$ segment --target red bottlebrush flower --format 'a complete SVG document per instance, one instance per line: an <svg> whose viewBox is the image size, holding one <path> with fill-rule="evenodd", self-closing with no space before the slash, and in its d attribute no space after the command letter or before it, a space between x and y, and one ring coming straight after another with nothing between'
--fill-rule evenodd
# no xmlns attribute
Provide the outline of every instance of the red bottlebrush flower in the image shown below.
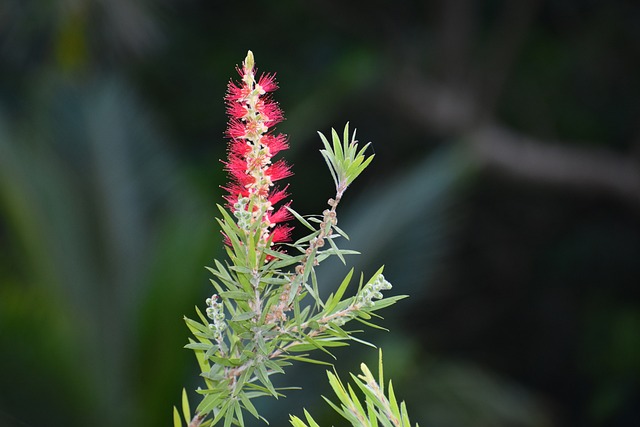
<svg viewBox="0 0 640 427"><path fill-rule="evenodd" d="M237 120L230 120L227 130L227 134L230 138L237 139L244 138L247 133L246 125L242 122Z"/></svg>
<svg viewBox="0 0 640 427"><path fill-rule="evenodd" d="M271 238L273 242L285 242L290 240L290 235L293 227L285 225L276 226L271 234Z"/></svg>
<svg viewBox="0 0 640 427"><path fill-rule="evenodd" d="M237 119L241 119L245 117L247 115L248 111L246 107L237 102L228 102L227 105L227 114L233 118Z"/></svg>
<svg viewBox="0 0 640 427"><path fill-rule="evenodd" d="M228 147L229 155L239 156L240 157L245 156L251 151L251 147L243 140L232 140Z"/></svg>
<svg viewBox="0 0 640 427"><path fill-rule="evenodd" d="M292 214L287 210L288 204L284 206L283 206L276 211L272 214L268 216L271 223L275 224L283 222L285 222L292 219Z"/></svg>
<svg viewBox="0 0 640 427"><path fill-rule="evenodd" d="M270 177L272 182L282 179L286 178L292 175L289 167L284 160L278 160L277 162L268 167L265 173Z"/></svg>
<svg viewBox="0 0 640 427"><path fill-rule="evenodd" d="M289 196L289 195L286 191L288 187L288 186L284 188L286 189L276 189L269 194L268 199L271 203L273 205L277 204L279 202L285 198Z"/></svg>
<svg viewBox="0 0 640 427"><path fill-rule="evenodd" d="M238 156L230 156L228 162L225 163L225 168L229 173L229 174L235 182L243 187L246 187L251 184L255 182L255 177L252 176L246 173L247 164L245 160Z"/></svg>
<svg viewBox="0 0 640 427"><path fill-rule="evenodd" d="M269 94L278 88L274 74L262 74L257 80L254 65L253 54L249 52L242 66L237 68L242 80L229 83L225 99L229 120L226 135L230 139L228 151L228 160L224 163L230 179L230 183L222 187L228 194L224 197L238 222L239 227L246 231L259 232L265 248L267 242L276 243L288 240L292 227L282 224L292 218L287 208L289 202L278 208L274 206L288 196L286 189L277 189L273 183L292 175L289 165L282 159L273 162L273 156L279 152L288 148L287 135L280 134L274 135L271 128L283 120L283 112ZM261 224L256 231L255 223Z"/></svg>
<svg viewBox="0 0 640 427"><path fill-rule="evenodd" d="M275 80L275 74L264 74L259 78L258 85L262 90L264 94L265 93L271 92L277 89L278 88L277 84Z"/></svg>
<svg viewBox="0 0 640 427"><path fill-rule="evenodd" d="M265 117L266 121L270 127L275 125L283 120L283 112L276 103L270 102L266 102L263 107L261 113Z"/></svg>
<svg viewBox="0 0 640 427"><path fill-rule="evenodd" d="M261 140L262 144L268 147L270 152L272 156L276 154L280 151L284 150L288 148L288 144L287 140L286 135L282 134L278 134L277 136L269 135L264 135Z"/></svg>

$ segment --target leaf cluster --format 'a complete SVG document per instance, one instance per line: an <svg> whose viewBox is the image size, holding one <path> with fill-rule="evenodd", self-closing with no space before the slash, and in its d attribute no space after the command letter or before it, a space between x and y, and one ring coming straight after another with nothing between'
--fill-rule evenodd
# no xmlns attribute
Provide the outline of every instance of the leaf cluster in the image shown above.
<svg viewBox="0 0 640 427"><path fill-rule="evenodd" d="M323 144L324 149L320 151L328 166L335 184L338 195L339 197L346 189L360 174L370 163L373 159L375 155L367 156L364 154L370 144L368 143L360 149L355 138L356 132L354 131L353 135L349 138L349 124L346 123L343 133L343 139L341 140L337 132L332 128L332 140L331 145L323 134L318 132Z"/></svg>
<svg viewBox="0 0 640 427"><path fill-rule="evenodd" d="M346 386L334 372L327 371L329 382L338 400L337 404L323 396L329 405L353 426L358 427L410 427L411 425L405 403L398 404L391 380L389 382L387 391L385 394L382 355L382 351L379 351L379 374L377 380L367 366L363 363L361 367L362 374L358 375L350 374L351 378L356 389L350 384ZM319 427L318 423L314 420L310 413L304 410L306 422L296 416L291 415L290 420L293 427ZM364 400L357 394L355 390L360 390Z"/></svg>
<svg viewBox="0 0 640 427"><path fill-rule="evenodd" d="M294 217L309 231L308 235L283 248L273 248L270 243L261 245L258 227L240 228L231 213L219 205L221 217L218 221L227 241L228 262L214 261L214 266L208 268L215 293L211 300L222 301L213 317L209 308L206 315L196 306L197 319L184 318L193 336L185 347L195 351L205 386L197 391L202 397L193 419L183 403L183 417L189 426L210 426L224 421L224 426L243 425L245 412L262 419L251 400L263 396L282 397L284 389L276 389L272 381L272 375L284 373L286 367L295 362L330 364L317 356L324 354L332 357L331 349L355 341L370 345L353 334L359 331L346 327L353 319L367 326L381 328L373 322L377 311L393 304L404 296L385 297L381 292L391 287L382 274L382 267L367 280L360 276L355 294L348 292L354 273L352 268L334 291L324 301L320 296L315 268L328 257L336 256L346 265L346 256L357 252L339 248L335 241L348 236L337 225L336 208L341 194L339 189L335 200L330 200L331 209L325 210L322 215L303 216L290 209ZM351 143L327 145L322 152L338 182L351 183L371 161L371 157L365 159L353 138ZM174 414L174 426L182 426L177 410Z"/></svg>

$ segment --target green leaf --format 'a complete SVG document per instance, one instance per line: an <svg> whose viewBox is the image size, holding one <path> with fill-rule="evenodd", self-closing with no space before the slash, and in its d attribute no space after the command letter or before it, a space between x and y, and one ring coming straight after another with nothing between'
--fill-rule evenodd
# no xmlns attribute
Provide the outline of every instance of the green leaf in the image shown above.
<svg viewBox="0 0 640 427"><path fill-rule="evenodd" d="M309 412L305 409L304 411L305 417L310 427L319 427L319 426L316 422L311 416Z"/></svg>
<svg viewBox="0 0 640 427"><path fill-rule="evenodd" d="M318 349L324 352L329 355L334 359L336 359L336 357L325 348L322 344L323 343L318 342L309 336L305 336L304 339L305 341L314 346Z"/></svg>
<svg viewBox="0 0 640 427"><path fill-rule="evenodd" d="M371 322L369 322L358 316L353 319L371 328L385 331L389 331L390 330L379 325L377 325Z"/></svg>
<svg viewBox="0 0 640 427"><path fill-rule="evenodd" d="M378 300L374 301L372 307L371 305L368 310L375 311L385 308L394 304L398 301L408 297L408 295L398 295L396 296L386 297L380 300Z"/></svg>
<svg viewBox="0 0 640 427"><path fill-rule="evenodd" d="M265 356L269 356L270 352L270 350L267 346L265 342L264 337L259 333L255 335L255 340L262 355Z"/></svg>
<svg viewBox="0 0 640 427"><path fill-rule="evenodd" d="M190 344L186 344L183 348L189 349L196 350L208 351L213 345L209 343L210 344L204 343L188 343Z"/></svg>
<svg viewBox="0 0 640 427"><path fill-rule="evenodd" d="M336 188L339 186L339 179L335 171L336 167L335 167L333 158L331 156L330 152L321 149L321 153L324 159L328 166L328 168L334 181Z"/></svg>
<svg viewBox="0 0 640 427"><path fill-rule="evenodd" d="M358 255L361 253L360 252L352 250L344 249L338 249L337 251L332 248L319 252L317 256L318 263L323 261L327 258L332 255L338 255L338 253L342 254L343 255Z"/></svg>
<svg viewBox="0 0 640 427"><path fill-rule="evenodd" d="M405 402L403 401L401 404L400 410L401 414L401 426L411 427L410 426L410 420L409 420Z"/></svg>
<svg viewBox="0 0 640 427"><path fill-rule="evenodd" d="M233 367L240 366L242 363L241 359L237 358L226 357L210 356L209 359L214 362L224 366Z"/></svg>
<svg viewBox="0 0 640 427"><path fill-rule="evenodd" d="M353 409L359 413L360 414L362 418L366 418L366 412L359 400L358 396L355 393L355 392L350 384L348 386L348 391L352 405Z"/></svg>
<svg viewBox="0 0 640 427"><path fill-rule="evenodd" d="M327 240L332 248L343 264L344 265L346 265L346 261L340 250L339 250L334 241L333 238L329 237L325 240Z"/></svg>
<svg viewBox="0 0 640 427"><path fill-rule="evenodd" d="M331 130L333 146L333 151L339 163L342 163L344 160L344 150L343 152L342 142L336 131L332 128Z"/></svg>
<svg viewBox="0 0 640 427"><path fill-rule="evenodd" d="M346 239L346 240L350 240L349 236L341 229L335 225L332 225L332 228L336 230L336 232Z"/></svg>
<svg viewBox="0 0 640 427"><path fill-rule="evenodd" d="M281 269L298 263L303 259L305 255L300 255L298 256L285 258L280 260L274 261L272 261L269 265L270 270L276 271ZM269 253L268 250L267 253Z"/></svg>
<svg viewBox="0 0 640 427"><path fill-rule="evenodd" d="M206 414L210 412L220 404L228 399L223 399L223 395L219 392L214 393L205 395L205 396L198 406L197 409L197 413Z"/></svg>
<svg viewBox="0 0 640 427"><path fill-rule="evenodd" d="M293 415L290 415L290 424L294 427L308 427L301 419Z"/></svg>
<svg viewBox="0 0 640 427"><path fill-rule="evenodd" d="M299 222L312 231L316 231L316 229L306 220L299 214L294 210L288 206L286 206L286 208Z"/></svg>
<svg viewBox="0 0 640 427"><path fill-rule="evenodd" d="M267 368L274 372L275 373L283 374L285 373L281 366L275 361L266 359L264 362ZM287 362L284 362L280 361L283 367L284 366L290 366L291 364Z"/></svg>
<svg viewBox="0 0 640 427"><path fill-rule="evenodd" d="M182 409L185 421L187 422L191 419L191 415L188 398L186 390L183 387L182 400Z"/></svg>
<svg viewBox="0 0 640 427"><path fill-rule="evenodd" d="M349 139L349 122L346 122L343 132L343 143L347 146ZM353 140L355 140L355 132L354 130Z"/></svg>
<svg viewBox="0 0 640 427"><path fill-rule="evenodd" d="M332 364L330 363L318 360L300 356L287 355L287 356L283 357L288 360L293 360L301 362L315 364L328 366L332 366Z"/></svg>
<svg viewBox="0 0 640 427"><path fill-rule="evenodd" d="M392 381L389 381L388 391L389 403L392 414L398 419L400 419L400 413L396 397L394 391L392 383Z"/></svg>
<svg viewBox="0 0 640 427"><path fill-rule="evenodd" d="M327 377L328 375L330 385L338 398L342 402L349 402L349 398L343 385L339 378L336 375L329 371L327 371Z"/></svg>
<svg viewBox="0 0 640 427"><path fill-rule="evenodd" d="M384 376L383 359L383 355L382 348L380 348L379 351L378 372L378 383L382 394L384 394Z"/></svg>
<svg viewBox="0 0 640 427"><path fill-rule="evenodd" d="M244 406L256 419L260 418L260 416L257 410L250 400L250 399L251 398L247 397L246 393L241 393L240 392L239 397L242 402Z"/></svg>
<svg viewBox="0 0 640 427"><path fill-rule="evenodd" d="M344 418L348 420L350 419L348 412L340 408L330 400L324 396L321 397L339 414Z"/></svg>
<svg viewBox="0 0 640 427"><path fill-rule="evenodd" d="M378 417L373 404L371 404L368 400L367 402L367 412L369 423L371 427L377 427L378 425Z"/></svg>
<svg viewBox="0 0 640 427"><path fill-rule="evenodd" d="M253 295L243 291L223 291L219 293L220 297L225 298L227 298L237 300L248 300L253 298Z"/></svg>
<svg viewBox="0 0 640 427"><path fill-rule="evenodd" d="M173 409L173 417L174 427L182 427L182 424L180 416L178 409L174 406Z"/></svg>
<svg viewBox="0 0 640 427"><path fill-rule="evenodd" d="M203 325L208 325L209 321L202 313L198 306L195 306L195 310L198 315L198 316L202 322Z"/></svg>
<svg viewBox="0 0 640 427"><path fill-rule="evenodd" d="M221 408L220 406L220 410L216 415L211 423L211 425L216 425L223 417L227 417L228 412L229 412L231 401L231 399L224 399ZM204 411L198 411L202 413Z"/></svg>
<svg viewBox="0 0 640 427"><path fill-rule="evenodd" d="M377 348L374 344L370 343L369 342L355 337L356 336L351 335L348 337L352 340L362 344L373 348Z"/></svg>
<svg viewBox="0 0 640 427"><path fill-rule="evenodd" d="M315 269L312 268L310 276L311 276L312 283L313 287L313 291L314 291L312 295L316 301L317 306L324 308L324 302L321 300L319 292L319 288L316 274Z"/></svg>
<svg viewBox="0 0 640 427"><path fill-rule="evenodd" d="M240 426L244 426L244 421L243 417L242 410L239 400L235 400L234 403L234 410L238 421Z"/></svg>
<svg viewBox="0 0 640 427"><path fill-rule="evenodd" d="M306 248L306 244L303 248L302 243L308 242L313 239L319 235L321 231L319 230L315 230L315 231L299 239L295 242L294 242L292 246L304 252L304 248Z"/></svg>
<svg viewBox="0 0 640 427"><path fill-rule="evenodd" d="M255 370L255 366L254 365L250 365L246 367L246 368L239 377L237 381L237 385L236 389L238 390L242 390L247 382L250 380ZM246 393L242 392L238 393L241 395Z"/></svg>
<svg viewBox="0 0 640 427"><path fill-rule="evenodd" d="M313 350L317 348L315 345L309 344L297 344L287 348L287 352L301 352ZM325 347L339 347L348 346L349 344L343 341L333 338L328 338L326 339L322 339L322 345Z"/></svg>
<svg viewBox="0 0 640 427"><path fill-rule="evenodd" d="M260 381L269 391L274 397L278 398L278 394L275 389L272 383L268 377L269 375L266 368L263 364L258 363L255 372Z"/></svg>
<svg viewBox="0 0 640 427"><path fill-rule="evenodd" d="M237 322L239 322L251 319L257 314L251 311L247 311L249 312L244 312L237 314L233 316L232 321Z"/></svg>
<svg viewBox="0 0 640 427"><path fill-rule="evenodd" d="M231 270L237 272L251 275L253 271L249 268L244 266L237 266L233 265L228 268Z"/></svg>
<svg viewBox="0 0 640 427"><path fill-rule="evenodd" d="M290 279L286 278L276 277L264 277L261 279L261 283L267 284L278 285L282 285L286 284L290 282Z"/></svg>
<svg viewBox="0 0 640 427"><path fill-rule="evenodd" d="M327 302L325 308L325 313L331 313L335 308L341 300L353 276L354 268L352 268L347 274L341 283L336 292Z"/></svg>

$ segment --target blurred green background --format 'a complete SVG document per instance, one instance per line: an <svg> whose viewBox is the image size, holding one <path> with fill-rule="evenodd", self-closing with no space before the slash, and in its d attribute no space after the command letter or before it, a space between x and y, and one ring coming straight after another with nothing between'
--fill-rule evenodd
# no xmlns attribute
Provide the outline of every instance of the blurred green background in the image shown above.
<svg viewBox="0 0 640 427"><path fill-rule="evenodd" d="M381 263L396 292L412 296L384 314L391 333L366 333L384 348L387 371L416 422L430 427L585 426L637 426L640 415L640 4L634 1L556 0L323 1L105 0L2 0L0 8L0 426L169 426L172 405L179 402L182 385L193 391L199 383L195 358L183 348L188 335L182 319L211 292L204 267L222 254L220 235L213 220L225 178L219 159L225 157L223 94L248 48L254 51L259 69L277 73L281 88L275 95L288 119L278 127L292 139L286 155L295 170L290 184L296 211L318 214L333 193L315 132L351 123L362 142L372 141L377 159L348 192L341 208L340 226L352 236L348 246L365 253L353 261L368 274ZM264 401L262 409L273 426L284 426L289 413L302 414L302 405L328 424L336 422L318 394L329 394L322 367L303 365L280 380L303 388L278 401ZM375 362L376 352L358 345L337 353L339 372L356 371L360 361ZM322 286L329 290L347 270L334 263L321 271Z"/></svg>

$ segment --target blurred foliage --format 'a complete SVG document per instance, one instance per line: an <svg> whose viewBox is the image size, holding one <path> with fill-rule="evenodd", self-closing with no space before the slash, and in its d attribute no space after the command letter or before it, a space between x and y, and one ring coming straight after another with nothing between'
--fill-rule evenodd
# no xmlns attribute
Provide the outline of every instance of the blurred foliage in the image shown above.
<svg viewBox="0 0 640 427"><path fill-rule="evenodd" d="M275 2L75 0L43 1L4 0L0 8L0 426L44 425L152 426L170 423L172 405L179 402L181 385L196 381L196 363L183 347L187 335L181 317L209 292L204 267L222 247L212 217L224 178L222 171L225 86L245 51L251 47L263 69L278 71L280 102L288 120L280 127L292 138L294 208L300 213L317 212L331 195L331 181L318 150L322 147L315 133L350 121L362 142L372 141L376 158L343 207L341 227L350 235L362 269L381 261L399 293L412 294L384 323L393 331L370 339L383 345L388 376L406 400L414 421L433 426L629 426L637 424L640 393L640 294L640 222L637 208L612 199L522 182L476 169L461 137L421 129L383 93L406 63L462 90L493 75L494 43L508 39L492 33L509 1L487 0L468 8L470 41L461 44L470 59L461 61L441 43L445 5L468 6L465 1ZM633 1L540 0L496 102L493 118L536 137L574 141L567 145L604 148L637 158L640 87L640 7ZM273 425L284 425L290 407L305 407L321 421L334 422L317 394L329 395L321 368L292 371L305 389L264 409ZM336 352L344 368L355 372L361 359L375 364L373 352ZM462 71L450 75L445 65L456 62Z"/></svg>
<svg viewBox="0 0 640 427"><path fill-rule="evenodd" d="M186 359L178 352L165 352L170 346L180 348L184 337L180 317L200 293L205 276L202 267L213 247L210 213L162 143L160 134L121 81L112 77L79 85L53 79L37 92L44 97L24 120L9 125L4 119L0 141L2 179L3 235L8 251L2 261L3 280L0 316L3 368L2 400L19 409L15 414L29 414L28 423L113 425L156 416L154 408L166 395L163 390L178 386ZM28 389L55 396L40 403L42 411L31 412ZM13 390L19 383L21 392Z"/></svg>

